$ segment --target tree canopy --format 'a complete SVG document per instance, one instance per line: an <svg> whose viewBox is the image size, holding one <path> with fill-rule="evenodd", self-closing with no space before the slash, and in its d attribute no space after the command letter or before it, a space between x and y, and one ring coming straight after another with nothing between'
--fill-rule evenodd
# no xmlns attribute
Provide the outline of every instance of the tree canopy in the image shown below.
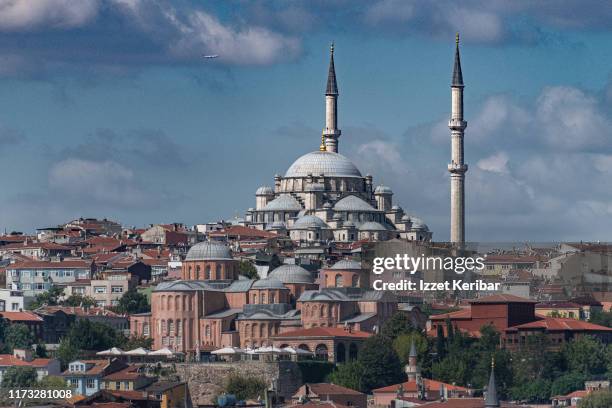
<svg viewBox="0 0 612 408"><path fill-rule="evenodd" d="M258 275L257 270L252 262L247 260L241 260L239 263L239 271L240 275L244 276L250 279L259 279Z"/></svg>
<svg viewBox="0 0 612 408"><path fill-rule="evenodd" d="M142 293L140 293L134 289L131 289L126 292L123 295L120 299L118 305L113 309L119 313L133 314L150 312L151 310L149 302L146 295Z"/></svg>

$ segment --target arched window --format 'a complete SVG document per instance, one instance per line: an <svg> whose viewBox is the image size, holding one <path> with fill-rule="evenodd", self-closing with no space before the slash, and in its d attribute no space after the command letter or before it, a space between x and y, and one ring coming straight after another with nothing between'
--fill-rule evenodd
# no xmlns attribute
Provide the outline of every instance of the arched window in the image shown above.
<svg viewBox="0 0 612 408"><path fill-rule="evenodd" d="M210 265L207 265L205 268L205 280L210 280L211 278L211 269Z"/></svg>
<svg viewBox="0 0 612 408"><path fill-rule="evenodd" d="M253 298L252 302L254 303L252 304L257 304L257 295L255 292L252 297Z"/></svg>
<svg viewBox="0 0 612 408"><path fill-rule="evenodd" d="M217 264L216 267L216 279L223 279L221 275L222 268L221 264Z"/></svg>
<svg viewBox="0 0 612 408"><path fill-rule="evenodd" d="M260 324L259 334L259 338L264 338L265 334L264 335L265 331L265 326L262 322L262 324Z"/></svg>
<svg viewBox="0 0 612 408"><path fill-rule="evenodd" d="M275 294L273 291L271 294L270 292L269 302L272 304L274 304L276 300L275 298Z"/></svg>
<svg viewBox="0 0 612 408"><path fill-rule="evenodd" d="M162 334L165 334L166 333L167 325L166 327L166 322L165 320L161 320L161 330Z"/></svg>
<svg viewBox="0 0 612 408"><path fill-rule="evenodd" d="M201 268L198 264L196 267L196 273L195 278L197 279L201 279L200 272L201 272Z"/></svg>
<svg viewBox="0 0 612 408"><path fill-rule="evenodd" d="M266 297L265 293L262 293L261 296L261 303L264 304L266 303Z"/></svg>
<svg viewBox="0 0 612 408"><path fill-rule="evenodd" d="M210 325L206 325L205 330L205 335L206 337L210 337L211 335L211 330Z"/></svg>
<svg viewBox="0 0 612 408"><path fill-rule="evenodd" d="M324 305L322 305L320 309L320 317L325 317L326 311L326 306Z"/></svg>
<svg viewBox="0 0 612 408"><path fill-rule="evenodd" d="M346 349L344 344L343 343L339 343L336 348L336 360L339 364L346 361Z"/></svg>
<svg viewBox="0 0 612 408"><path fill-rule="evenodd" d="M335 279L335 287L343 287L343 276L340 274L336 274Z"/></svg>
<svg viewBox="0 0 612 408"><path fill-rule="evenodd" d="M328 358L328 349L326 345L324 344L320 344L316 346L315 351L315 355L317 359L323 360L327 360Z"/></svg>
<svg viewBox="0 0 612 408"><path fill-rule="evenodd" d="M349 347L349 360L353 360L357 359L358 353L358 349L356 344L355 343L351 343Z"/></svg>
<svg viewBox="0 0 612 408"><path fill-rule="evenodd" d="M257 323L253 323L251 333L251 337L254 338L256 337L257 333Z"/></svg>

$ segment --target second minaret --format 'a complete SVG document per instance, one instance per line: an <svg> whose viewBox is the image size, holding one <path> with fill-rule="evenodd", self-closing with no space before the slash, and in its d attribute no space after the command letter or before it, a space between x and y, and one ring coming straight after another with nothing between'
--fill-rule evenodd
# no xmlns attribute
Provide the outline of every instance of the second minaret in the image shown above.
<svg viewBox="0 0 612 408"><path fill-rule="evenodd" d="M456 41L456 48L454 66L451 87L451 117L448 125L451 131L451 163L447 165L451 180L451 224L450 239L452 243L461 244L465 243L465 174L469 168L464 162L464 133L467 123L464 119L463 108L463 94L464 86L461 67L459 48L459 34L457 34Z"/></svg>

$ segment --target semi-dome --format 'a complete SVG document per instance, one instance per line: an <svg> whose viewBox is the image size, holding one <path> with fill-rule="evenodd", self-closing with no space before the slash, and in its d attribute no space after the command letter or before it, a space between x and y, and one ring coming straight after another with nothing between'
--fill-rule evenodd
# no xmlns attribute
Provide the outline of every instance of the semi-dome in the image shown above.
<svg viewBox="0 0 612 408"><path fill-rule="evenodd" d="M256 191L256 195L272 195L274 194L274 190L271 187L267 186L260 186Z"/></svg>
<svg viewBox="0 0 612 408"><path fill-rule="evenodd" d="M336 203L333 210L340 211L367 211L365 212L378 211L368 203L362 199L354 195L350 195L343 198Z"/></svg>
<svg viewBox="0 0 612 408"><path fill-rule="evenodd" d="M265 211L298 211L302 210L300 203L292 196L288 194L283 194L268 203L263 209Z"/></svg>
<svg viewBox="0 0 612 408"><path fill-rule="evenodd" d="M297 265L289 264L285 264L278 267L271 272L268 277L279 280L285 284L306 283L313 283L314 280L310 272L303 268Z"/></svg>
<svg viewBox="0 0 612 408"><path fill-rule="evenodd" d="M359 226L359 230L362 231L384 231L388 229L381 224L377 222L369 221L370 222L366 222Z"/></svg>
<svg viewBox="0 0 612 408"><path fill-rule="evenodd" d="M352 260L341 260L337 262L329 269L344 270L353 270L362 269L361 264L362 263Z"/></svg>
<svg viewBox="0 0 612 408"><path fill-rule="evenodd" d="M291 228L294 229L304 229L317 228L321 228L325 229L330 227L322 220L318 217L311 215L305 215L296 220Z"/></svg>
<svg viewBox="0 0 612 408"><path fill-rule="evenodd" d="M232 258L230 248L223 243L210 241L206 241L198 243L190 248L186 256L185 260L188 261L215 260L231 260Z"/></svg>
<svg viewBox="0 0 612 408"><path fill-rule="evenodd" d="M285 177L306 177L310 175L317 176L322 174L326 176L337 177L362 177L360 172L354 164L349 159L342 155L337 153L325 151L315 151L302 156L293 163L286 172Z"/></svg>
<svg viewBox="0 0 612 408"><path fill-rule="evenodd" d="M374 192L376 194L393 194L393 193L390 187L384 185L381 185L377 186Z"/></svg>
<svg viewBox="0 0 612 408"><path fill-rule="evenodd" d="M254 282L252 286L252 289L287 289L280 280L272 278L268 278L264 279L261 279Z"/></svg>

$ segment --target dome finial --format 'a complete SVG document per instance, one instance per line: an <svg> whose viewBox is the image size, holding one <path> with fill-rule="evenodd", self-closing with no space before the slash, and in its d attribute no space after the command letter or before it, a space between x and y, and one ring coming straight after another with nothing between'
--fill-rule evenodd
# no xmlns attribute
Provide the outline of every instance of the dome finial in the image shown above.
<svg viewBox="0 0 612 408"><path fill-rule="evenodd" d="M330 51L332 55L334 52L334 41L332 41L330 45Z"/></svg>
<svg viewBox="0 0 612 408"><path fill-rule="evenodd" d="M321 144L319 150L322 151L326 151L325 138L324 132L323 134L322 132L321 139Z"/></svg>
<svg viewBox="0 0 612 408"><path fill-rule="evenodd" d="M456 34L456 45L459 45L460 39L460 35L458 31Z"/></svg>

